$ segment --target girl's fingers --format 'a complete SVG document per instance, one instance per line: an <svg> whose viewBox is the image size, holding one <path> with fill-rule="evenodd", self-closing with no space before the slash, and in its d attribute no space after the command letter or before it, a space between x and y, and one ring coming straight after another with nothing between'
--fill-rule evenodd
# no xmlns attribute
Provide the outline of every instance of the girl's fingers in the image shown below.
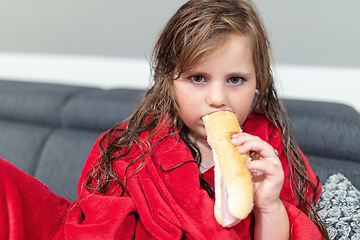
<svg viewBox="0 0 360 240"><path fill-rule="evenodd" d="M273 147L258 137L250 135L245 133L240 133L242 134L237 134L233 135L231 142L236 146L237 146L238 151L243 154L248 153L252 154L251 158L256 159L261 159L261 158L269 160L275 159L277 157L277 153L273 148Z"/></svg>
<svg viewBox="0 0 360 240"><path fill-rule="evenodd" d="M252 160L251 162L247 164L247 168L252 172L253 176L265 175L274 176L282 172L282 169L280 161L277 155L278 155L277 151L269 144L258 137L254 136L244 133L234 134L231 141L237 148L239 152L243 154L248 152Z"/></svg>
<svg viewBox="0 0 360 240"><path fill-rule="evenodd" d="M259 171L263 173L272 175L277 173L279 170L279 164L274 160L270 161L266 160L256 160L252 161L247 164L247 169L248 167L249 171L257 172Z"/></svg>
<svg viewBox="0 0 360 240"><path fill-rule="evenodd" d="M270 160L272 161L264 160L254 160L247 164L248 171L249 170L252 174L252 179L254 183L259 183L264 182L266 178L268 182L271 183L271 186L268 186L268 190L272 189L276 192L280 191L283 183L284 175L281 165L280 163L280 167L276 160Z"/></svg>
<svg viewBox="0 0 360 240"><path fill-rule="evenodd" d="M279 158L277 153L271 145L258 137L243 133L240 133L233 136L231 140L232 144L237 147L239 152L243 154L249 153L252 159L253 160L245 165L252 174L252 178L254 190L254 201L257 208L265 208L274 202L278 201L284 179L284 172Z"/></svg>

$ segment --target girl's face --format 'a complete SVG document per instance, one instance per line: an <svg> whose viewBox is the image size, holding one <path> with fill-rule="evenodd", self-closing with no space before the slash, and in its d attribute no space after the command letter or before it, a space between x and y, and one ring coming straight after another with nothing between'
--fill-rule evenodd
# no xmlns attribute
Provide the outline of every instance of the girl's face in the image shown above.
<svg viewBox="0 0 360 240"><path fill-rule="evenodd" d="M182 73L178 79L174 80L174 85L175 99L179 115L183 121L191 131L191 136L195 138L206 138L206 134L203 122L201 119L203 116L216 111L222 110L234 112L237 116L241 125L243 124L247 117L255 94L256 84L256 76L250 44L245 36L238 35L234 35L222 45L214 52L201 59L190 69Z"/></svg>

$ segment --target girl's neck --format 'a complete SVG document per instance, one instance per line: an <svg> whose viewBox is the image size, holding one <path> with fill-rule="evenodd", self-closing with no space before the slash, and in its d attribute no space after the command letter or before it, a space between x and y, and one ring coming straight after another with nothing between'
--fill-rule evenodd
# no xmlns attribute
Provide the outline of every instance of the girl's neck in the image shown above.
<svg viewBox="0 0 360 240"><path fill-rule="evenodd" d="M211 148L207 142L207 140L203 138L195 137L194 136L194 135L190 133L190 138L198 147L200 151L201 155L201 160L199 170L201 174L208 170L209 169L214 166L213 155Z"/></svg>

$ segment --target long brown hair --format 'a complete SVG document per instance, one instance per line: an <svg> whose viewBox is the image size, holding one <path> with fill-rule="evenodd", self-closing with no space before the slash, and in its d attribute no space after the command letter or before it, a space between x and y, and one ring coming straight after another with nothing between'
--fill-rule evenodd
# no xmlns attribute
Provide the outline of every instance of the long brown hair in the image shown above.
<svg viewBox="0 0 360 240"><path fill-rule="evenodd" d="M176 112L174 106L173 80L207 54L215 50L217 46L225 41L233 34L240 34L246 36L250 41L252 49L257 81L257 96L254 103L255 107L263 112L266 117L282 130L282 139L285 153L287 156L292 177L294 193L299 202L299 207L317 226L325 238L328 238L326 227L317 214L315 208L318 186L309 180L305 164L291 130L290 120L276 93L271 68L271 55L270 44L264 27L256 9L250 1L240 0L190 0L181 7L168 22L159 37L152 52L151 60L154 82L144 96L142 101L133 114L126 120L128 124L125 129L115 125L104 137L100 145L102 155L97 166L89 175L86 184L86 188L105 193L111 182L116 181L121 187L124 194L126 186L126 172L121 180L117 177L112 167L113 161L127 155L126 151L118 157L114 157L114 153L119 149L128 149L139 142L139 134L145 131L155 132L161 119L166 118L171 120L168 126L169 132L177 132L192 153L195 160L199 165L202 158L197 147L188 137L188 130ZM312 193L313 197L309 202L306 195ZM202 180L201 185L205 188L210 187ZM145 154L152 146L142 150ZM135 160L141 161L141 157ZM104 141L108 143L103 146Z"/></svg>

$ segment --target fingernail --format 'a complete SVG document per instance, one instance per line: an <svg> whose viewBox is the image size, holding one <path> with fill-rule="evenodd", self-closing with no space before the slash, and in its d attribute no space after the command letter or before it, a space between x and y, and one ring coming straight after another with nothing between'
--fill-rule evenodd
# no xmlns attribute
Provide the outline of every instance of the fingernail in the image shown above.
<svg viewBox="0 0 360 240"><path fill-rule="evenodd" d="M259 176L263 174L263 172L259 170L251 170L250 172L255 176Z"/></svg>

